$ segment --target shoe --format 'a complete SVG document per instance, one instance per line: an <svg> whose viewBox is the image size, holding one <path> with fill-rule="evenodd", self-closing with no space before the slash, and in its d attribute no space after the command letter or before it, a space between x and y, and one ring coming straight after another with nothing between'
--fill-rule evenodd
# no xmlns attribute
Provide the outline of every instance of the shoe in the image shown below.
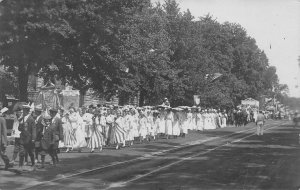
<svg viewBox="0 0 300 190"><path fill-rule="evenodd" d="M94 149L93 149L89 152L94 153Z"/></svg>
<svg viewBox="0 0 300 190"><path fill-rule="evenodd" d="M100 152L103 150L102 145L99 149Z"/></svg>

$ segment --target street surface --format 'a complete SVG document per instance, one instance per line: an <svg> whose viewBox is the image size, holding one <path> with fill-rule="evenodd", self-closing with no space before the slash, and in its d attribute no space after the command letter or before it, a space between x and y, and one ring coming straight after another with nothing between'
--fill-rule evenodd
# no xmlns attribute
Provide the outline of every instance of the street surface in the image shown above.
<svg viewBox="0 0 300 190"><path fill-rule="evenodd" d="M290 121L285 120L279 121L268 120L265 128L266 132L262 137L254 134L256 127L253 123L239 128L232 127L202 132L193 132L185 138L171 139L164 139L144 144L137 144L132 147L120 150L106 149L100 153L80 153L60 153L61 162L57 167L49 166L45 169L19 175L9 171L0 170L0 189L73 189L151 189L155 190L174 189L245 189L297 189L300 185L300 148L298 137L299 129L294 129Z"/></svg>

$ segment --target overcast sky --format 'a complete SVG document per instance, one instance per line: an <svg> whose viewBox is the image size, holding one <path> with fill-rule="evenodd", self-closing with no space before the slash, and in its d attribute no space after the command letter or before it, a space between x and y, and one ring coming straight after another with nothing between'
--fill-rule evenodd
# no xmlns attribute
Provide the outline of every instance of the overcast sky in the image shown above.
<svg viewBox="0 0 300 190"><path fill-rule="evenodd" d="M300 70L298 66L298 59L300 55L300 0L177 0L182 11L189 9L196 19L209 13L220 22L222 23L226 21L238 23L247 30L249 36L253 37L256 41L259 48L264 50L269 60L270 65L276 66L278 75L281 83L288 84L290 91L290 96L300 97ZM152 2L160 1L162 4L165 0L152 0ZM296 88L298 82L299 88Z"/></svg>

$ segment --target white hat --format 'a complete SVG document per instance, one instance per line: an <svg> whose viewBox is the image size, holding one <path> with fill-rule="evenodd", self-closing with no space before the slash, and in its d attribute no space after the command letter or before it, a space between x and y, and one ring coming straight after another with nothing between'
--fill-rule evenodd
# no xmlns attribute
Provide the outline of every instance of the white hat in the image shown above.
<svg viewBox="0 0 300 190"><path fill-rule="evenodd" d="M6 107L2 108L0 112L3 114L4 113L8 111L8 109L9 108Z"/></svg>

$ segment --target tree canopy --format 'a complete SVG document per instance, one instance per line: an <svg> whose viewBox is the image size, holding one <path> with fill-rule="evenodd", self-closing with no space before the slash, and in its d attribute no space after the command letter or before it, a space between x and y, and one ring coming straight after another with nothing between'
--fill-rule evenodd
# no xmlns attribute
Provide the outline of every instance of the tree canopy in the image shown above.
<svg viewBox="0 0 300 190"><path fill-rule="evenodd" d="M0 4L0 49L1 65L5 65L6 69L15 72L18 77L21 101L27 98L27 90L28 74L34 73L47 78L56 78L68 83L83 91L90 88L104 96L110 96L118 93L124 96L128 96L140 93L141 104L159 104L164 97L168 97L173 105L193 105L193 95L197 94L201 96L201 104L205 106L218 106L229 107L237 105L243 99L249 97L258 99L263 95L271 95L275 88L280 86L275 67L270 66L266 54L256 46L255 39L249 36L244 28L236 23L219 23L210 14L196 20L188 9L182 13L177 2L173 0L167 0L162 4L151 4L150 0L107 0L103 1L93 0L3 0ZM215 80L208 80L207 76L212 76L218 72L222 76Z"/></svg>

